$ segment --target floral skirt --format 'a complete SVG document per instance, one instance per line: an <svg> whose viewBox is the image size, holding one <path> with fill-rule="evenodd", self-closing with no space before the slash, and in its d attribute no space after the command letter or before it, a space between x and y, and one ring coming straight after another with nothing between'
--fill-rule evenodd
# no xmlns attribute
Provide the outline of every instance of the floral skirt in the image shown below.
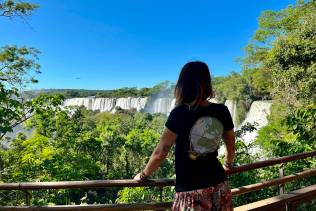
<svg viewBox="0 0 316 211"><path fill-rule="evenodd" d="M174 201L172 211L229 211L233 211L232 200L232 196L227 180L225 182L206 188L189 191L181 192L176 192Z"/></svg>

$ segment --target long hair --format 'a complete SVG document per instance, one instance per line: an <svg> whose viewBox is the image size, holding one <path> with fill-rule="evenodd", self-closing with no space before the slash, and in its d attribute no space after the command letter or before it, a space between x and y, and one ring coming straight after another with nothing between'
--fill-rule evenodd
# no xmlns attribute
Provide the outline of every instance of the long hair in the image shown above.
<svg viewBox="0 0 316 211"><path fill-rule="evenodd" d="M189 106L196 105L201 102L208 98L213 98L213 92L212 88L210 72L208 66L203 62L197 61L193 61L195 62L190 62L184 65L180 73L174 92L176 100L176 105L188 104Z"/></svg>

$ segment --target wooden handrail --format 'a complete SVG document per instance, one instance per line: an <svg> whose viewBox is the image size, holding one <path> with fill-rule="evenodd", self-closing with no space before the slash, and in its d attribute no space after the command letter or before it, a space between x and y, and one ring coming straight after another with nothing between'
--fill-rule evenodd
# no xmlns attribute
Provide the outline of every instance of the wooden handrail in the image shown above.
<svg viewBox="0 0 316 211"><path fill-rule="evenodd" d="M72 210L81 211L121 211L152 210L168 210L172 207L172 202L165 202L163 203L149 203L143 204L139 203L129 204L104 204L74 205L65 205L43 206L9 206L1 207L0 205L0 211L9 211L13 210L14 211L18 210L29 211L43 211L41 210L48 211L74 211Z"/></svg>
<svg viewBox="0 0 316 211"><path fill-rule="evenodd" d="M102 204L98 205L94 204L86 205L65 205L43 206L10 206L0 207L0 211L17 210L29 211L40 210L50 211L63 210L89 211L93 210L96 211L100 210L105 211L120 211L143 210L170 210L173 202L166 202L162 203L148 203L120 204ZM309 200L315 196L316 190L316 185L312 185L298 190L293 191L287 194L285 194L260 201L234 208L239 211L248 210L285 210L285 206L289 206L293 208L291 203L294 202L300 201L300 202Z"/></svg>
<svg viewBox="0 0 316 211"><path fill-rule="evenodd" d="M254 163L237 166L232 169L232 170L226 172L230 175L233 174L250 170L252 170L265 167L270 166L277 164L285 163L298 160L303 159L310 157L315 157L316 155L316 150L309 152L300 153L293 155L281 157L263 161L259 161Z"/></svg>
<svg viewBox="0 0 316 211"><path fill-rule="evenodd" d="M306 187L296 190L289 192L289 193L276 196L258 201L249 204L243 205L239 207L235 207L233 211L242 211L249 210L247 211L270 210L296 210L296 206L305 202L307 202L315 198L316 194L316 185L312 185L307 187Z"/></svg>
<svg viewBox="0 0 316 211"><path fill-rule="evenodd" d="M75 188L93 188L116 187L158 187L173 186L176 182L172 179L157 179L138 182L134 180L130 179L128 180L104 180L82 181L72 181L50 182L36 182L14 183L6 183L0 184L0 190L25 190L48 189L54 189Z"/></svg>
<svg viewBox="0 0 316 211"><path fill-rule="evenodd" d="M26 190L49 189L53 189L86 188L93 188L116 187L156 187L175 186L175 180L171 179L156 179L140 182L130 179L128 180L104 180L82 181L70 181L48 182L36 182L14 183L0 183L0 190ZM226 173L230 175L237 173L269 166L277 164L284 163L301 159L304 159L308 157L312 157L316 156L316 150L309 152L301 153L289 156L286 156L269 160L256 162L255 163L238 166L231 170Z"/></svg>
<svg viewBox="0 0 316 211"><path fill-rule="evenodd" d="M130 179L131 180L104 180L82 181L71 181L49 182L37 182L15 183L0 183L0 190L21 190L27 193L31 190L46 189L61 189L84 188L93 188L116 187L138 187L142 186L147 187L157 187L174 186L176 181L172 179L161 179L147 180L142 182L138 182ZM172 202L162 203L130 204L94 205L79 206L81 205L67 206L44 206L12 207L8 206L2 207L0 205L0 210L39 210L104 210L112 211L125 210L151 210L170 209ZM272 186L311 176L316 175L316 169L310 169L305 171L277 179L249 185L233 189L232 192L234 196L237 195L246 193ZM228 175L269 166L307 158L308 157L316 157L316 151L301 153L289 156L282 157L264 161L260 161L255 163L238 166L232 170L227 172ZM26 197L26 204L30 205L28 194Z"/></svg>
<svg viewBox="0 0 316 211"><path fill-rule="evenodd" d="M233 196L244 194L246 193L255 191L264 188L281 184L285 184L285 183L311 176L316 175L316 167L315 169L311 169L291 175L285 176L281 178L271 180L258 183L245 186L232 189L231 191L232 191Z"/></svg>

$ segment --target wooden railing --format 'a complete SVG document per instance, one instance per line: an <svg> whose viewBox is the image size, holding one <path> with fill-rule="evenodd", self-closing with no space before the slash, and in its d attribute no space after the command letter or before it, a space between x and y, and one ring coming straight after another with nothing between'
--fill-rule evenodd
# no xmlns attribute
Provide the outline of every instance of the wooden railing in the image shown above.
<svg viewBox="0 0 316 211"><path fill-rule="evenodd" d="M162 193L163 187L176 185L174 179L155 179L142 182L138 182L133 180L105 180L83 181L73 181L51 182L38 182L16 183L6 183L0 184L0 190L22 190L25 194L25 203L30 206L31 196L31 190L50 189L56 189L97 188L120 187L159 187ZM39 208L42 210L163 210L170 209L171 202L161 202L160 203L134 204L123 204L101 205L86 205L82 206L80 205L50 206L43 206ZM264 188L279 185L296 180L316 175L316 168L310 169L291 175L286 176L280 175L280 178L232 189L233 196L234 196L254 191ZM282 157L264 161L255 162L255 163L238 166L232 170L226 172L229 175L270 166L277 164L283 164L289 162L307 158L310 157L316 157L316 151L301 153L289 156ZM0 210L17 210L19 207L1 207ZM23 210L36 210L40 207L20 207Z"/></svg>

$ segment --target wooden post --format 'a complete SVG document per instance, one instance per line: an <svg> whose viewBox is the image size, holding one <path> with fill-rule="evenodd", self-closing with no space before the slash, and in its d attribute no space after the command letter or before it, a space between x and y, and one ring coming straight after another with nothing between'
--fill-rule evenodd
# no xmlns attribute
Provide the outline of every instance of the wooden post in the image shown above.
<svg viewBox="0 0 316 211"><path fill-rule="evenodd" d="M27 190L23 190L23 191L25 194L25 201L27 206L30 206L31 204L31 200L32 196L31 192Z"/></svg>
<svg viewBox="0 0 316 211"><path fill-rule="evenodd" d="M161 204L163 201L163 187L159 187L160 197L159 195L160 200L159 198ZM166 209L161 209L158 211L163 211Z"/></svg>
<svg viewBox="0 0 316 211"><path fill-rule="evenodd" d="M279 177L280 179L284 177L284 164L283 162L280 166L279 173ZM279 184L279 193L280 195L284 194L284 184Z"/></svg>
<svg viewBox="0 0 316 211"><path fill-rule="evenodd" d="M160 195L160 201L162 204L163 198L163 187L159 187Z"/></svg>

